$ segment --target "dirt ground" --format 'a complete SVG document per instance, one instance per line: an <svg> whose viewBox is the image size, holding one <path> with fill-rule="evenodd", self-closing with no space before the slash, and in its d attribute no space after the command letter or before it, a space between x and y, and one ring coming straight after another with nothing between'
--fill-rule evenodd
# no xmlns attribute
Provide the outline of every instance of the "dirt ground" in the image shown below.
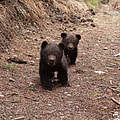
<svg viewBox="0 0 120 120"><path fill-rule="evenodd" d="M95 27L90 25L92 23L74 24L70 22L66 23L62 22L52 19L48 19L44 21L44 29L39 29L29 28L23 30L20 36L14 38L15 42L12 44L12 48L6 53L1 53L0 56L0 120L120 120L120 53L120 11L113 11L105 12L101 10L97 12L95 16L91 16L94 21ZM47 91L42 89L40 84L40 80L38 70L39 66L40 48L41 42L45 40L49 41L54 41L58 43L61 39L60 35L62 31L66 32L79 33L82 38L79 43L77 60L75 66L71 66L68 71L70 87L56 87L51 91ZM16 57L27 61L27 64L18 64L13 62L9 63L6 59Z"/></svg>

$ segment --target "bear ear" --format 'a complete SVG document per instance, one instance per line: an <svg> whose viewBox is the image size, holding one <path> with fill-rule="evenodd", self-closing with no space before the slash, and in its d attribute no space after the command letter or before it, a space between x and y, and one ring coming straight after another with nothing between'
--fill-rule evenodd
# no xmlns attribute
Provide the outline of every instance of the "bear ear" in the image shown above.
<svg viewBox="0 0 120 120"><path fill-rule="evenodd" d="M64 44L63 43L59 43L59 47L62 49L64 49Z"/></svg>
<svg viewBox="0 0 120 120"><path fill-rule="evenodd" d="M61 37L64 38L68 37L67 36L67 33L61 33Z"/></svg>
<svg viewBox="0 0 120 120"><path fill-rule="evenodd" d="M82 37L78 34L76 34L76 37L79 41L81 38Z"/></svg>
<svg viewBox="0 0 120 120"><path fill-rule="evenodd" d="M47 41L43 41L41 47L42 49L45 48L48 43Z"/></svg>

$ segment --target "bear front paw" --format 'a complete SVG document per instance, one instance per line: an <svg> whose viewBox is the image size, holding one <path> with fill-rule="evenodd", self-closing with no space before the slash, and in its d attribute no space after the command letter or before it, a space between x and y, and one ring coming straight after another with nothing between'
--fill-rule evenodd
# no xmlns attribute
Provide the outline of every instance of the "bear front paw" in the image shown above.
<svg viewBox="0 0 120 120"><path fill-rule="evenodd" d="M47 90L52 91L52 87L48 86L42 86L43 89Z"/></svg>
<svg viewBox="0 0 120 120"><path fill-rule="evenodd" d="M65 82L67 83L62 83L62 86L65 87L70 87L70 86L69 82Z"/></svg>

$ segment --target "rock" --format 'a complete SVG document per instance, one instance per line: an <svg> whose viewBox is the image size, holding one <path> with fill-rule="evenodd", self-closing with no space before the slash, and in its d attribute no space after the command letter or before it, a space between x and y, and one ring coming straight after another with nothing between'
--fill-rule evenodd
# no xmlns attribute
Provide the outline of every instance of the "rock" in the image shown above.
<svg viewBox="0 0 120 120"><path fill-rule="evenodd" d="M80 22L84 23L85 22L87 21L83 18L82 18Z"/></svg>
<svg viewBox="0 0 120 120"><path fill-rule="evenodd" d="M93 20L89 18L85 20L88 22L93 22Z"/></svg>
<svg viewBox="0 0 120 120"><path fill-rule="evenodd" d="M64 94L68 94L68 92L64 92Z"/></svg>
<svg viewBox="0 0 120 120"><path fill-rule="evenodd" d="M34 66L35 64L35 62L34 61L30 61L29 64Z"/></svg>
<svg viewBox="0 0 120 120"><path fill-rule="evenodd" d="M105 4L109 3L109 0L101 0L102 5L103 4Z"/></svg>
<svg viewBox="0 0 120 120"><path fill-rule="evenodd" d="M113 117L118 117L119 114L116 110L113 114Z"/></svg>
<svg viewBox="0 0 120 120"><path fill-rule="evenodd" d="M38 41L37 37L36 39L35 37L34 41Z"/></svg>
<svg viewBox="0 0 120 120"><path fill-rule="evenodd" d="M95 24L91 24L92 27L96 27L96 25Z"/></svg>
<svg viewBox="0 0 120 120"><path fill-rule="evenodd" d="M102 71L93 71L96 73L101 74L99 75L104 74L106 73Z"/></svg>
<svg viewBox="0 0 120 120"><path fill-rule="evenodd" d="M94 14L95 16L95 13L93 9L89 9L89 10L93 16Z"/></svg>
<svg viewBox="0 0 120 120"><path fill-rule="evenodd" d="M15 82L15 79L11 78L9 78L10 83L11 82Z"/></svg>
<svg viewBox="0 0 120 120"><path fill-rule="evenodd" d="M68 97L72 96L70 95L72 94L67 94Z"/></svg>
<svg viewBox="0 0 120 120"><path fill-rule="evenodd" d="M29 57L33 57L35 55L30 54L26 55Z"/></svg>
<svg viewBox="0 0 120 120"><path fill-rule="evenodd" d="M0 91L0 98L4 97L4 96Z"/></svg>
<svg viewBox="0 0 120 120"><path fill-rule="evenodd" d="M80 87L80 85L76 85L76 87Z"/></svg>
<svg viewBox="0 0 120 120"><path fill-rule="evenodd" d="M39 60L41 58L36 58L36 60Z"/></svg>
<svg viewBox="0 0 120 120"><path fill-rule="evenodd" d="M53 104L48 104L49 107L53 106L51 105Z"/></svg>
<svg viewBox="0 0 120 120"><path fill-rule="evenodd" d="M118 67L118 70L120 70L120 67Z"/></svg>
<svg viewBox="0 0 120 120"><path fill-rule="evenodd" d="M25 117L23 116L19 117L18 117L13 120L24 120Z"/></svg>
<svg viewBox="0 0 120 120"><path fill-rule="evenodd" d="M106 48L105 46L104 50L108 50L107 46Z"/></svg>
<svg viewBox="0 0 120 120"><path fill-rule="evenodd" d="M64 94L65 94L69 97L72 95L67 92L64 92Z"/></svg>
<svg viewBox="0 0 120 120"><path fill-rule="evenodd" d="M32 82L29 82L29 85L30 87L34 85Z"/></svg>
<svg viewBox="0 0 120 120"><path fill-rule="evenodd" d="M113 56L118 57L120 56L120 53L117 54Z"/></svg>

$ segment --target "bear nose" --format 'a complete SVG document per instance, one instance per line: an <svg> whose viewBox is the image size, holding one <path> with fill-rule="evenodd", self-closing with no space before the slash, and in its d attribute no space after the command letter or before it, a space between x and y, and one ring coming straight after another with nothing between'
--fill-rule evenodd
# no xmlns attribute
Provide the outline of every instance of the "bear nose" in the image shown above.
<svg viewBox="0 0 120 120"><path fill-rule="evenodd" d="M68 44L68 48L69 50L73 50L74 46L73 48L73 44L69 43L71 44Z"/></svg>
<svg viewBox="0 0 120 120"><path fill-rule="evenodd" d="M54 65L56 60L56 56L54 55L49 55L48 58L48 64L50 65Z"/></svg>
<svg viewBox="0 0 120 120"><path fill-rule="evenodd" d="M54 63L54 59L51 59L49 60L51 65L55 64Z"/></svg>
<svg viewBox="0 0 120 120"><path fill-rule="evenodd" d="M69 50L73 50L73 47L71 46L68 47Z"/></svg>
<svg viewBox="0 0 120 120"><path fill-rule="evenodd" d="M70 46L69 45L69 49L72 49L74 47Z"/></svg>

